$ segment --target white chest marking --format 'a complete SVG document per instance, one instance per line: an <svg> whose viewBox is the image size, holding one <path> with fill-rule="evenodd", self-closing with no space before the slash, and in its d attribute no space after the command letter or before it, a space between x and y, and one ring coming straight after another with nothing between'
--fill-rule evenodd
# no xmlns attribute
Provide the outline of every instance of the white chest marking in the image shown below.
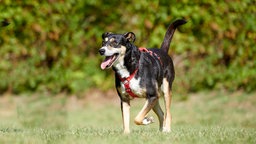
<svg viewBox="0 0 256 144"><path fill-rule="evenodd" d="M138 79L133 78L132 80L131 78L129 85L133 93L139 97L145 97L146 95L146 89L141 87L140 84L140 80L142 79L138 78ZM125 87L123 83L121 83L121 91L122 95L130 95L126 93Z"/></svg>
<svg viewBox="0 0 256 144"><path fill-rule="evenodd" d="M121 78L128 77L129 77L130 74L126 67L124 65L124 57L122 56L118 59L120 60L116 63L114 63L114 66L117 70L117 72Z"/></svg>

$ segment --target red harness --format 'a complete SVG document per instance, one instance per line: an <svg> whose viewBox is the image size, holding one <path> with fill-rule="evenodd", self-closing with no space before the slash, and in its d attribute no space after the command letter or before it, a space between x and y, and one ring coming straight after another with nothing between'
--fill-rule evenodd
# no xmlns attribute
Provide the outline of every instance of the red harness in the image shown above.
<svg viewBox="0 0 256 144"><path fill-rule="evenodd" d="M143 47L141 47L138 49L142 52L146 52L150 54L152 56L156 56L160 62L162 66L162 62L159 56L155 53L151 51L150 51L147 49Z"/></svg>
<svg viewBox="0 0 256 144"><path fill-rule="evenodd" d="M119 76L120 81L124 84L125 90L130 96L134 98L138 98L138 96L132 92L131 88L130 87L130 80L134 77L138 70L138 67L129 77L123 78L122 78ZM157 54L152 52L153 51L150 51L147 49L143 47L141 47L138 49L142 52L148 52L152 57L153 55L156 56L159 60L162 65L162 62L160 58Z"/></svg>
<svg viewBox="0 0 256 144"><path fill-rule="evenodd" d="M130 80L134 77L138 70L138 67L129 77L123 78L119 77L119 78L124 85L125 89L125 90L129 95L133 97L133 98L138 97L137 95L133 93L130 87Z"/></svg>

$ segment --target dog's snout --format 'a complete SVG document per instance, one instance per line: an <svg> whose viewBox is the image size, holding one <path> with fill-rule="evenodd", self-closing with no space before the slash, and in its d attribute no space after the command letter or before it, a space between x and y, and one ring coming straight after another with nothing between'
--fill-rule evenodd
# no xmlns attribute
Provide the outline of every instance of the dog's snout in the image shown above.
<svg viewBox="0 0 256 144"><path fill-rule="evenodd" d="M105 51L105 49L101 48L100 50L99 48L99 53L102 55L104 55Z"/></svg>

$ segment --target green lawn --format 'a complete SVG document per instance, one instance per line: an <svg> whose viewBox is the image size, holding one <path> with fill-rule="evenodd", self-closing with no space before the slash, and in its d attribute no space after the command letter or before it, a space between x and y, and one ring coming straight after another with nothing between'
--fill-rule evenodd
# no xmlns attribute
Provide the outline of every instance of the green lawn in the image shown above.
<svg viewBox="0 0 256 144"><path fill-rule="evenodd" d="M156 144L185 143L200 143L204 144L208 143L239 144L256 144L256 93L248 94L238 93L234 94L220 93L214 93L205 93L191 94L186 101L181 101L176 97L173 102L171 111L173 115L172 132L167 134L158 132L158 122L147 126L138 126L132 123L135 116L142 106L144 101L143 99L137 100L132 102L131 115L131 125L132 133L129 135L123 135L122 130L121 115L119 105L119 99L116 97L107 97L101 93L87 94L86 98L77 98L73 96L66 97L64 96L21 96L17 97L13 96L4 96L0 97L0 144L13 144L17 143L34 144L56 143L67 144L75 143L120 144L129 144L134 143L139 144L152 143ZM149 113L156 119L158 119L154 113Z"/></svg>

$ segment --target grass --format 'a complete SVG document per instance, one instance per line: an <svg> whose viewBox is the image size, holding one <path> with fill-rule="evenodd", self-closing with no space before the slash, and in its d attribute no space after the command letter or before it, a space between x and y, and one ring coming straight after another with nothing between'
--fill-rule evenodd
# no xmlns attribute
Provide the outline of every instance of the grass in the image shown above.
<svg viewBox="0 0 256 144"><path fill-rule="evenodd" d="M167 134L158 132L158 122L147 126L137 126L131 122L132 133L129 135L123 135L122 130L121 115L119 107L119 102L117 97L107 97L100 93L92 94L85 97L87 98L77 98L73 96L65 97L67 96L21 96L17 97L13 96L6 96L0 97L0 143L7 143L18 144L22 143L29 144L50 144L59 143L63 144L80 143L93 143L104 144L108 143L115 144L119 143L126 144L134 143L138 144L153 143L151 144L188 143L219 143L228 144L241 143L252 144L256 143L256 99L255 94L246 94L240 93L234 94L218 93L201 93L190 95L186 101L181 101L175 98L172 104L173 123L172 128L172 132ZM142 106L143 100L137 100L132 102L131 115L133 119ZM149 113L153 116L157 119L154 113Z"/></svg>

